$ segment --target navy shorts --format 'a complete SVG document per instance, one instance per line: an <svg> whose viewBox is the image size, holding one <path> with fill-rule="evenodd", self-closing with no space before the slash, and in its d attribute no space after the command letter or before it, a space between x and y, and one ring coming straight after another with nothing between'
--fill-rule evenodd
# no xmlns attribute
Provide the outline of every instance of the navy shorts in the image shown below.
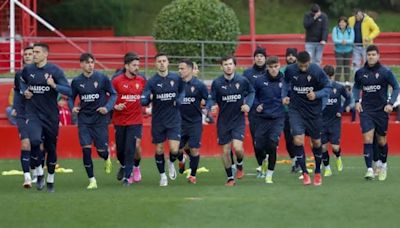
<svg viewBox="0 0 400 228"><path fill-rule="evenodd" d="M311 137L313 139L319 139L321 138L322 118L322 114L314 118L307 118L300 114L297 110L291 109L289 111L289 120L291 128L291 132L293 136L300 135L304 134Z"/></svg>
<svg viewBox="0 0 400 228"><path fill-rule="evenodd" d="M27 119L27 125L29 137L30 142L32 147L39 146L43 142L46 152L52 154L52 153L56 153L56 149L58 133L59 127L58 122L51 123L49 122L45 122L39 119L35 118L29 118L31 119Z"/></svg>
<svg viewBox="0 0 400 228"><path fill-rule="evenodd" d="M163 143L166 140L173 140L180 141L181 137L181 127L180 123L175 126L171 127L165 127L164 125L160 124L153 124L152 122L151 134L152 132L152 143L155 144Z"/></svg>
<svg viewBox="0 0 400 228"><path fill-rule="evenodd" d="M274 142L278 144L280 136L284 128L285 117L278 118L274 119L269 119L257 117L256 121L257 127L255 133L255 144L258 145L263 145L260 147L265 147L266 143L270 142Z"/></svg>
<svg viewBox="0 0 400 228"><path fill-rule="evenodd" d="M386 136L388 127L389 116L386 112L382 111L378 112L361 112L360 115L360 122L362 130L362 133L365 133L373 129L375 129L375 133L381 136Z"/></svg>
<svg viewBox="0 0 400 228"><path fill-rule="evenodd" d="M236 124L236 126L227 126L219 125L217 126L218 144L220 145L224 145L229 143L234 139L238 140L243 141L245 132L245 125L244 123L242 124Z"/></svg>
<svg viewBox="0 0 400 228"><path fill-rule="evenodd" d="M341 128L341 118L337 118L332 124L324 126L322 130L321 139L321 143L324 144L330 142L331 144L338 145L340 144Z"/></svg>
<svg viewBox="0 0 400 228"><path fill-rule="evenodd" d="M22 118L17 118L16 120L17 126L19 133L20 138L21 140L29 138L28 126L26 122L26 119Z"/></svg>
<svg viewBox="0 0 400 228"><path fill-rule="evenodd" d="M190 126L182 126L182 134L180 142L180 149L182 149L187 143L189 147L190 148L200 148L201 144L202 128L202 124L201 122L198 124L193 124Z"/></svg>
<svg viewBox="0 0 400 228"><path fill-rule="evenodd" d="M108 133L108 126L106 125L79 125L78 123L78 128L80 145L83 146L90 145L94 142L95 147L98 149L107 149L108 147L108 142L109 138Z"/></svg>

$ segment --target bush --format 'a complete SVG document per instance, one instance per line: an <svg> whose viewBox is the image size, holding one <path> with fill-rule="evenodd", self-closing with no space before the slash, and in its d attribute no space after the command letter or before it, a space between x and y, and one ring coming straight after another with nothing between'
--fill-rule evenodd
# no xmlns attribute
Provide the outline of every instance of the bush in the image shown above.
<svg viewBox="0 0 400 228"><path fill-rule="evenodd" d="M176 0L166 6L161 10L154 23L153 28L153 34L156 40L170 40L213 41L230 41L235 43L204 44L204 55L212 57L207 62L214 60L218 57L234 53L236 46L235 42L240 34L239 22L233 10L223 3L218 0ZM200 43L187 44L181 43L171 43L161 42L156 44L156 47L159 52L164 52L171 56L178 58L185 56L195 59L201 58L202 48Z"/></svg>

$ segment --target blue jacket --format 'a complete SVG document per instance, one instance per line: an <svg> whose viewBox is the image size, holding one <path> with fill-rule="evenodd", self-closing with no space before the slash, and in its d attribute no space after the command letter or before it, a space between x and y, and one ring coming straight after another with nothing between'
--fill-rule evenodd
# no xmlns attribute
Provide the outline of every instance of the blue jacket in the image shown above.
<svg viewBox="0 0 400 228"><path fill-rule="evenodd" d="M334 43L335 51L335 52L342 53L347 53L352 52L354 40L354 32L353 28L349 27L348 27L343 31L338 27L340 26L335 26L332 31L332 39ZM341 44L343 40L347 41L345 45Z"/></svg>

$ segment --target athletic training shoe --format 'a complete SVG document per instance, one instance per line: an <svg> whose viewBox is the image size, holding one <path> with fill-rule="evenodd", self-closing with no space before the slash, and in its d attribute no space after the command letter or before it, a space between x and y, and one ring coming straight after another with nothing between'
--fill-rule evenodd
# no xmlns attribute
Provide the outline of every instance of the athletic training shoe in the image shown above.
<svg viewBox="0 0 400 228"><path fill-rule="evenodd" d="M372 169L367 169L367 171L364 177L366 180L373 180L375 176L374 177L374 173Z"/></svg>
<svg viewBox="0 0 400 228"><path fill-rule="evenodd" d="M130 181L129 180L125 178L123 178L122 183L122 184L124 187L128 187L132 184L128 182Z"/></svg>
<svg viewBox="0 0 400 228"><path fill-rule="evenodd" d="M54 183L47 183L47 192L50 193L54 193L55 192Z"/></svg>
<svg viewBox="0 0 400 228"><path fill-rule="evenodd" d="M161 175L160 182L160 186L163 187L168 186L168 180L165 174L163 175Z"/></svg>
<svg viewBox="0 0 400 228"><path fill-rule="evenodd" d="M244 177L244 173L243 169L237 169L236 174L236 178L238 179L242 179Z"/></svg>
<svg viewBox="0 0 400 228"><path fill-rule="evenodd" d="M117 175L117 180L120 181L123 179L124 175L124 168L120 167L118 172Z"/></svg>
<svg viewBox="0 0 400 228"><path fill-rule="evenodd" d="M309 174L307 173L303 173L302 177L303 175L303 184L306 185L310 185L311 184L311 180Z"/></svg>
<svg viewBox="0 0 400 228"><path fill-rule="evenodd" d="M111 157L110 155L106 161L105 159L105 172L106 174L110 174L112 171L112 164Z"/></svg>
<svg viewBox="0 0 400 228"><path fill-rule="evenodd" d="M184 153L183 158L183 159L181 162L180 160L178 164L179 166L179 173L182 174L183 174L185 170L185 166L186 156Z"/></svg>
<svg viewBox="0 0 400 228"><path fill-rule="evenodd" d="M37 175L33 173L32 174L32 178L31 182L32 184L37 183Z"/></svg>
<svg viewBox="0 0 400 228"><path fill-rule="evenodd" d="M272 177L273 176L266 176L265 179L265 183L269 184L273 184Z"/></svg>
<svg viewBox="0 0 400 228"><path fill-rule="evenodd" d="M89 181L89 185L87 187L88 191L89 190L97 189L97 184L96 180L92 180L94 181Z"/></svg>
<svg viewBox="0 0 400 228"><path fill-rule="evenodd" d="M331 169L325 169L324 172L324 177L327 177L332 176L332 172Z"/></svg>
<svg viewBox="0 0 400 228"><path fill-rule="evenodd" d="M36 186L37 190L42 191L45 186L45 182L44 175L39 176L37 177L37 181Z"/></svg>
<svg viewBox="0 0 400 228"><path fill-rule="evenodd" d="M195 176L190 176L187 178L189 183L194 184L198 183L197 182L197 180Z"/></svg>
<svg viewBox="0 0 400 228"><path fill-rule="evenodd" d="M337 169L339 172L343 171L343 165L341 157L339 157L336 159L336 163Z"/></svg>
<svg viewBox="0 0 400 228"><path fill-rule="evenodd" d="M225 186L231 187L235 186L235 180L233 179L228 179L226 183L225 182Z"/></svg>
<svg viewBox="0 0 400 228"><path fill-rule="evenodd" d="M381 167L380 171L378 175L378 180L381 181L385 181L387 177L387 168Z"/></svg>
<svg viewBox="0 0 400 228"><path fill-rule="evenodd" d="M314 180L314 184L313 182L314 186L321 186L322 184L322 178L320 173L315 173Z"/></svg>
<svg viewBox="0 0 400 228"><path fill-rule="evenodd" d="M169 177L171 180L175 180L176 178L176 174L177 176L175 168L174 163L173 163L170 161L168 161L168 171L169 171L168 173Z"/></svg>
<svg viewBox="0 0 400 228"><path fill-rule="evenodd" d="M31 179L28 178L24 180L23 187L27 189L28 189L32 187L32 183Z"/></svg>

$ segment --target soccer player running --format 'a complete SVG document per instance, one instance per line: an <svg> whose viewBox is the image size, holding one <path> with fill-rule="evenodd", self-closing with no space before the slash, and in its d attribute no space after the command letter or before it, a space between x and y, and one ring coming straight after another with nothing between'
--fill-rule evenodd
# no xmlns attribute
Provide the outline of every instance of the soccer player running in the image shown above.
<svg viewBox="0 0 400 228"><path fill-rule="evenodd" d="M34 160L38 177L37 182L37 189L42 190L45 185L44 172L42 162L44 154L40 151L40 144L43 142L47 157L46 161L48 174L47 177L47 192L55 192L54 184L55 168L57 162L57 155L56 151L57 139L59 128L59 111L57 103L57 97L59 93L67 96L71 95L71 89L63 71L57 66L47 61L49 50L48 44L43 43L36 43L33 47L33 64L25 66L20 77L22 82L20 85L24 84L22 89L26 100L25 105L26 117L32 154L38 155L38 159Z"/></svg>
<svg viewBox="0 0 400 228"><path fill-rule="evenodd" d="M142 108L140 102L140 98L146 84L146 80L143 76L139 75L140 59L138 55L125 55L124 60L124 71L112 79L112 84L117 94L117 100L114 106L113 117L113 122L115 129L115 135L117 151L117 157L121 166L118 172L117 177L118 180L123 180L123 185L128 186L134 182L139 182L141 178L138 161L136 159L136 165L134 158L137 152L137 148L140 147L142 135L143 121ZM136 169L136 171L131 171Z"/></svg>
<svg viewBox="0 0 400 228"><path fill-rule="evenodd" d="M167 139L169 143L170 153L168 165L169 175L171 180L176 180L176 171L174 165L178 155L179 147L181 136L181 119L179 107L182 102L185 95L184 90L184 85L182 79L176 74L168 71L169 61L167 55L163 53L159 53L155 56L157 72L153 77L148 80L141 98L141 105L146 106L152 103L152 120L151 125L152 141L156 147L155 160L160 176L160 186L168 186L168 180L165 172L164 143Z"/></svg>
<svg viewBox="0 0 400 228"><path fill-rule="evenodd" d="M399 85L391 70L382 65L379 60L380 56L378 47L374 45L371 45L366 48L367 58L365 65L356 72L355 77L353 91L353 95L356 103L355 108L360 114L360 123L363 135L364 149L364 157L367 168L367 172L364 176L366 180L374 180L374 175L372 166L373 152L373 143L374 133L376 133L380 151L379 159L381 162L381 167L379 167L378 180L382 181L386 180L387 174L387 159L388 153L387 136L386 136L388 127L389 113L393 111L393 105L397 98L399 91ZM388 100L388 90L389 84L392 88L392 92L390 95L390 100ZM360 91L362 91L362 96L360 96Z"/></svg>
<svg viewBox="0 0 400 228"><path fill-rule="evenodd" d="M190 166L191 172L187 182L194 184L197 182L196 175L200 157L199 153L202 130L202 101L207 101L209 96L207 88L205 84L193 75L193 62L187 59L180 60L180 62L178 67L180 75L184 83L185 95L183 102L180 107L180 111L182 119L182 132L180 144L180 153L183 154L185 146L189 146ZM184 164L182 169L180 166L180 172L183 173L184 169Z"/></svg>
<svg viewBox="0 0 400 228"><path fill-rule="evenodd" d="M266 52L265 48L257 47L253 54L254 62L253 66L247 69L243 73L243 77L247 78L250 83L254 88L257 78L265 74L266 72ZM265 177L262 171L263 156L255 150L254 141L255 133L257 124L255 120L256 112L256 107L254 103L248 114L248 116L250 131L253 142L253 147L256 159L258 165L257 172L257 178L265 178Z"/></svg>
<svg viewBox="0 0 400 228"><path fill-rule="evenodd" d="M243 144L243 140L245 132L245 113L249 112L254 100L254 89L248 80L235 72L236 66L236 59L232 56L222 57L221 63L223 74L212 82L211 95L212 101L217 103L219 108L217 127L218 143L222 148L222 158L227 177L226 186L235 186L235 181L231 165L232 163L230 153L233 146L237 159L237 171L236 176L239 180L244 177L243 164L244 153Z"/></svg>
<svg viewBox="0 0 400 228"><path fill-rule="evenodd" d="M254 144L257 151L263 160L267 155L268 159L268 169L266 173L265 181L268 185L273 183L272 177L275 167L277 156L277 148L279 141L280 134L282 133L284 127L285 117L285 110L282 101L282 90L284 75L280 70L279 60L277 56L269 56L266 62L267 68L266 74L256 79L254 90L255 88L255 96L253 106L256 106L256 112L255 121L257 125L255 132L255 137Z"/></svg>
<svg viewBox="0 0 400 228"><path fill-rule="evenodd" d="M332 147L332 151L336 158L336 163L337 169L340 173L343 169L343 165L341 157L340 139L341 133L341 126L342 114L345 108L350 104L351 98L350 94L346 91L345 86L335 81L335 68L331 65L326 65L323 69L328 76L332 86L332 90L331 91L325 107L322 113L323 117L323 122L321 139L322 147L322 160L325 168L324 172L324 176L331 176L332 172L329 164L330 158L328 151L328 143L330 142ZM344 99L344 102L341 100Z"/></svg>
<svg viewBox="0 0 400 228"><path fill-rule="evenodd" d="M110 118L108 113L112 110L116 99L116 94L112 86L109 78L105 75L95 70L95 57L90 53L83 53L80 57L80 65L82 70L81 74L73 79L71 84L72 90L72 97L70 105L72 106L77 96L81 99L79 105L72 108L72 112L78 114L78 127L79 139L83 155L83 162L89 181L88 190L97 189L97 182L95 178L91 151L92 143L94 142L98 155L105 160L105 172L110 175L112 167L110 152L108 150L108 126Z"/></svg>
<svg viewBox="0 0 400 228"><path fill-rule="evenodd" d="M292 64L287 67L285 73L285 80L284 87L282 91L283 105L289 105L289 117L294 143L294 148L298 162L303 172L303 185L311 185L311 180L307 170L305 161L304 142L305 134L311 137L312 149L315 159L315 170L314 185L318 186L322 184L322 180L320 172L321 161L322 157L321 142L322 112L323 104L322 100L327 98L331 90L331 86L327 76L321 68L314 63L310 63L310 55L306 51L298 53L297 64ZM288 91L290 88L290 97L288 97Z"/></svg>

